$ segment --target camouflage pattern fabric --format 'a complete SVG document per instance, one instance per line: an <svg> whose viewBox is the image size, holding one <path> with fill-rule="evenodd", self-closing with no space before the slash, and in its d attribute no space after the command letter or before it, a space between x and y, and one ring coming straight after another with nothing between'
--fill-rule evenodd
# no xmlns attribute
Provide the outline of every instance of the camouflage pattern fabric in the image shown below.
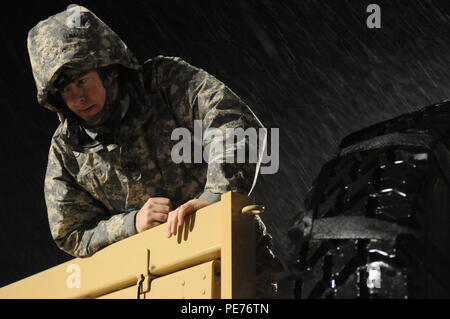
<svg viewBox="0 0 450 319"><path fill-rule="evenodd" d="M201 120L203 130L213 127L223 131L227 128L260 128L259 124L246 104L223 83L203 70L191 65L179 58L159 56L140 64L120 38L89 10L80 6L57 14L37 24L28 34L28 46L31 63L38 92L37 97L40 104L57 113L61 123L53 135L50 148L45 183L45 192L49 223L52 235L59 248L76 257L87 257L108 245L135 234L135 215L148 198L158 196L171 198L175 207L193 198L199 198L211 203L219 200L222 193L229 191L248 193L255 175L256 163L229 164L218 161L207 163L174 163L171 158L171 149L179 141L171 140L172 131L179 126L194 131L194 120ZM53 85L63 67L84 70L99 68L117 63L135 75L121 89L124 93L124 102L129 103L127 112L121 121L117 141L92 148L81 147L81 132L76 120L59 105L52 104L51 96L57 92ZM80 13L79 26L74 26L66 23L78 7ZM246 139L245 145L234 145L234 152L241 147L250 148ZM269 238L267 234L259 226L260 238ZM212 143L213 139L203 139L203 148ZM273 255L267 244L264 254Z"/></svg>
<svg viewBox="0 0 450 319"><path fill-rule="evenodd" d="M62 66L79 70L87 70L115 64L120 64L127 68L139 71L142 67L123 41L102 21L87 9L81 6L76 6L52 16L40 22L29 31L27 44L33 73L37 89L37 99L40 104L53 111L59 110L48 102L48 94L55 91L53 84L61 71ZM73 24L74 17L76 21L79 25ZM74 15L80 14L78 18ZM58 112L59 117L62 112Z"/></svg>

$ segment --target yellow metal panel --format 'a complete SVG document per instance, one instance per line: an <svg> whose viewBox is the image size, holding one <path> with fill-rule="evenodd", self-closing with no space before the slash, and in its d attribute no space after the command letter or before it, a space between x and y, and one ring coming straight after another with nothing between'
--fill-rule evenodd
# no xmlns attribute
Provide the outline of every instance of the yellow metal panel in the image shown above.
<svg viewBox="0 0 450 319"><path fill-rule="evenodd" d="M254 217L241 212L243 207L253 204L253 200L244 195L230 192L222 195L221 201L209 206L186 218L185 223L176 236L169 239L166 237L167 225L161 225L116 243L98 252L94 256L83 259L74 259L0 289L0 298L94 298L100 296L118 298L134 298L137 294L136 282L141 275L160 278L152 280L149 293L144 286L145 295L149 298L253 298L255 294L255 258ZM73 278L74 273L68 273L72 269L78 269L80 277L80 288L68 288L68 279ZM218 267L218 263L206 263L220 257L221 280L214 280L212 267ZM209 267L209 279L198 282L197 273L206 273L204 268L191 267L203 263L200 267ZM190 282L181 288L177 286L180 277L189 278ZM191 266L182 274L181 270ZM143 283L148 283L148 277ZM199 290L198 286L205 287Z"/></svg>
<svg viewBox="0 0 450 319"><path fill-rule="evenodd" d="M144 299L215 299L220 298L220 283L219 270L220 262L216 260L192 267L164 276L153 279L150 286L150 291L140 295ZM137 299L138 286L136 285L99 297L99 299Z"/></svg>
<svg viewBox="0 0 450 319"><path fill-rule="evenodd" d="M220 293L217 289L216 282L221 280L215 276L218 261L212 261L176 272L169 275L157 278L151 281L149 293L145 293L145 299L207 299L220 298Z"/></svg>
<svg viewBox="0 0 450 319"><path fill-rule="evenodd" d="M221 196L222 207L220 207L221 211L223 230L222 234L223 238L223 244L221 252L221 298L226 299L234 299L255 298L256 293L255 240L255 233L254 216L242 213L242 209L246 206L254 204L252 199L244 195L237 193L228 192Z"/></svg>
<svg viewBox="0 0 450 319"><path fill-rule="evenodd" d="M146 267L143 261L147 248L150 252L150 273L158 275L163 275L196 264L219 258L222 239L222 227L219 222L222 203L218 202L202 209L196 213L189 216L177 235L170 238L166 237L167 227L166 223L118 242L105 248L88 258L77 258L34 275L0 289L0 299L17 298L86 298L95 297L136 284L138 275L142 273ZM80 288L68 288L67 281L71 275L68 271L72 265L79 267L81 282Z"/></svg>
<svg viewBox="0 0 450 319"><path fill-rule="evenodd" d="M138 287L137 285L133 285L133 286L126 288L110 293L109 294L98 297L98 299L137 299L137 295Z"/></svg>

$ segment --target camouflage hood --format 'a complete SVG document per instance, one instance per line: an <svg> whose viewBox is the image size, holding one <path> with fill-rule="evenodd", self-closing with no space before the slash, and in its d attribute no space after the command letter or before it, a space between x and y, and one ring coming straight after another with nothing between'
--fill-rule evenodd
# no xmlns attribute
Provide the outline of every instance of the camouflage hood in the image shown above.
<svg viewBox="0 0 450 319"><path fill-rule="evenodd" d="M85 70L97 68L115 64L119 64L129 69L140 71L141 66L135 57L125 44L108 26L89 10L81 6L73 6L40 22L28 32L28 48L33 74L37 89L37 99L41 105L57 113L61 123L64 119L60 109L50 101L49 94L56 93L56 88L52 85L58 77L63 67L72 69Z"/></svg>

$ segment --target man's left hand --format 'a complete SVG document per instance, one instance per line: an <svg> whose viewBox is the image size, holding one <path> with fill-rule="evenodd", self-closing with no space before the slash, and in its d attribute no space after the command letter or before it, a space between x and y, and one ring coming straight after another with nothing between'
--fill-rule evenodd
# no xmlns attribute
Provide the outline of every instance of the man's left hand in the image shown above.
<svg viewBox="0 0 450 319"><path fill-rule="evenodd" d="M178 207L178 208L170 212L169 212L167 221L168 225L168 230L167 237L169 238L173 235L177 235L177 230L179 226L183 225L184 220L185 216L186 216L200 209L209 205L209 203L205 201L198 199L192 199Z"/></svg>

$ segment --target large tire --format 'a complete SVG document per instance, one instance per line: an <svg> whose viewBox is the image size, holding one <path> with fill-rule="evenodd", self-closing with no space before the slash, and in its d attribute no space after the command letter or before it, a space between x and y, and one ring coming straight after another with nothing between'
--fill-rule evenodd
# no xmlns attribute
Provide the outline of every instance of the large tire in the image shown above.
<svg viewBox="0 0 450 319"><path fill-rule="evenodd" d="M295 277L294 298L450 298L450 262L450 214L448 177L450 153L447 146L450 126L450 103L444 102L379 124L349 136L341 143L340 154L324 165L305 201L306 210L289 233L293 244L292 271ZM314 225L327 220L329 227L328 234L314 234ZM386 225L395 231L389 235L376 235L380 225ZM312 218L312 235L305 232L305 222L308 215ZM357 225L353 234L351 230L356 221L364 221L366 226ZM341 224L333 226L338 220Z"/></svg>

